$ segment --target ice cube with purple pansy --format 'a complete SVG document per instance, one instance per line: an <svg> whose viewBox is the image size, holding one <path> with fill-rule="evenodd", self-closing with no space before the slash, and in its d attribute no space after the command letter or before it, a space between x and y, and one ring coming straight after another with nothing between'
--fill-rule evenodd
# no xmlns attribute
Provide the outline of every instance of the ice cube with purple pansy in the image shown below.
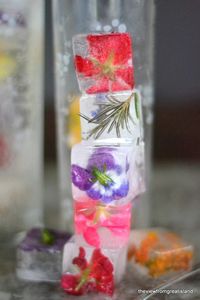
<svg viewBox="0 0 200 300"><path fill-rule="evenodd" d="M22 242L18 245L17 250L17 264L16 271L17 277L24 280L37 281L37 282L42 281L49 282L54 281L58 281L61 275L62 253L64 245L70 237L71 235L68 233L55 230L38 228L32 228L26 235Z"/></svg>
<svg viewBox="0 0 200 300"><path fill-rule="evenodd" d="M139 138L141 140L143 129L141 99L139 91L135 90L123 92L91 95L82 95L80 99L80 108L81 132L83 140L94 141L98 144L104 145L122 142L128 142L136 144Z"/></svg>
<svg viewBox="0 0 200 300"><path fill-rule="evenodd" d="M128 202L134 199L134 197L140 193L138 186L138 178L130 177L134 174L137 175L137 169L136 161L138 146L133 146L130 144L114 146L99 147L87 142L83 142L72 147L71 162L71 168L72 190L73 198L77 201L86 201L91 200L98 201L104 204L120 205Z"/></svg>

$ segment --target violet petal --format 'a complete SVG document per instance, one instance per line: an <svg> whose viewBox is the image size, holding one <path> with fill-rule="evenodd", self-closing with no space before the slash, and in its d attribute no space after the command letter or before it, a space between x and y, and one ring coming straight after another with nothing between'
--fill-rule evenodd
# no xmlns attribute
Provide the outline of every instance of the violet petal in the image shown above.
<svg viewBox="0 0 200 300"><path fill-rule="evenodd" d="M113 201L114 200L113 195L111 196L103 195L101 199L101 201L105 203L109 203Z"/></svg>
<svg viewBox="0 0 200 300"><path fill-rule="evenodd" d="M95 167L99 169L99 170L103 172L105 167L106 167L106 171L107 170L115 169L115 162L114 158L112 154L105 149L107 148L104 148L100 151L95 151L91 156L89 159L87 169L90 170Z"/></svg>
<svg viewBox="0 0 200 300"><path fill-rule="evenodd" d="M118 189L113 191L114 192L113 195L114 199L117 200L126 196L127 196L129 189L129 184L128 182L124 182Z"/></svg>
<svg viewBox="0 0 200 300"><path fill-rule="evenodd" d="M90 189L93 184L92 180L92 176L91 172L86 169L83 168L77 165L73 164L71 167L71 177L73 184L81 190L85 191L89 189Z"/></svg>
<svg viewBox="0 0 200 300"><path fill-rule="evenodd" d="M64 245L71 236L71 234L64 232L58 231L56 230L48 229L54 236L55 238L55 242L51 245L45 245L42 241L41 239L42 235L42 228L34 228L27 232L26 236L23 240L18 246L20 250L27 251L27 252L35 250L41 252L59 252L63 250Z"/></svg>
<svg viewBox="0 0 200 300"><path fill-rule="evenodd" d="M92 188L88 190L87 189L87 194L91 199L95 200L99 200L102 196L100 192L100 190L97 190Z"/></svg>
<svg viewBox="0 0 200 300"><path fill-rule="evenodd" d="M121 175L123 171L122 167L120 165L116 165L115 168L115 172L116 170L117 175Z"/></svg>

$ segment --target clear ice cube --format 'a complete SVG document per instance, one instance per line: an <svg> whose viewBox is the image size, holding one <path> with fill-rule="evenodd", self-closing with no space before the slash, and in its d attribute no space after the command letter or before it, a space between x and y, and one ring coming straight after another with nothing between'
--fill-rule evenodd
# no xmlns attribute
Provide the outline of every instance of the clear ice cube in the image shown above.
<svg viewBox="0 0 200 300"><path fill-rule="evenodd" d="M125 92L109 94L83 95L80 99L80 114L82 138L84 140L94 141L98 144L104 144L125 143L127 142L135 144L142 138L143 125L142 118L141 98L139 92L135 90Z"/></svg>

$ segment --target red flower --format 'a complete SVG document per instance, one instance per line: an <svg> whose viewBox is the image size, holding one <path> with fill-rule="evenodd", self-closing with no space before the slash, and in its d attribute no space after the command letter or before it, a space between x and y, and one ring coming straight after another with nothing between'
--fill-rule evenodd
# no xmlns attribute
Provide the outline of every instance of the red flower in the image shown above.
<svg viewBox="0 0 200 300"><path fill-rule="evenodd" d="M80 247L79 250L79 256L74 258L72 262L72 263L76 265L81 269L79 270L83 270L86 269L88 265L87 262L86 258L85 257L85 252L84 248Z"/></svg>
<svg viewBox="0 0 200 300"><path fill-rule="evenodd" d="M96 229L96 228L88 226L87 225L83 233L83 235L84 239L86 240L88 244L98 248L100 245L100 238Z"/></svg>
<svg viewBox="0 0 200 300"><path fill-rule="evenodd" d="M80 276L76 275L66 274L62 276L61 281L61 285L64 290L68 293L74 295L82 295L84 292L83 287L78 289L76 289L76 286L78 286L80 280Z"/></svg>
<svg viewBox="0 0 200 300"><path fill-rule="evenodd" d="M109 259L101 253L100 249L95 249L93 253L91 261L92 265L92 271L91 271L93 278L95 278L97 283L96 288L99 292L102 292L111 296L113 293L114 288L113 271L113 266Z"/></svg>
<svg viewBox="0 0 200 300"><path fill-rule="evenodd" d="M110 277L113 271L113 266L109 259L101 253L100 249L95 249L93 252L92 258L91 259L92 269L92 273L95 279L96 278L101 280L102 278L99 278L99 274L100 276L101 277Z"/></svg>
<svg viewBox="0 0 200 300"><path fill-rule="evenodd" d="M104 293L110 296L113 294L114 288L113 270L113 266L109 259L101 253L100 249L94 249L90 262L88 263L85 258L85 251L81 246L79 249L79 256L74 258L72 262L78 266L80 270L80 273L75 275L69 274L64 274L61 279L61 285L64 290L68 293L74 295L81 295L85 294L89 292L95 291Z"/></svg>
<svg viewBox="0 0 200 300"><path fill-rule="evenodd" d="M80 81L88 80L90 78L92 79L86 92L90 94L94 93L120 91L127 90L131 90L134 86L133 70L132 59L131 38L128 33L111 33L113 34L92 35L88 35L87 38L89 52L89 56L85 58L78 55L75 56L75 67L79 75L83 75Z"/></svg>

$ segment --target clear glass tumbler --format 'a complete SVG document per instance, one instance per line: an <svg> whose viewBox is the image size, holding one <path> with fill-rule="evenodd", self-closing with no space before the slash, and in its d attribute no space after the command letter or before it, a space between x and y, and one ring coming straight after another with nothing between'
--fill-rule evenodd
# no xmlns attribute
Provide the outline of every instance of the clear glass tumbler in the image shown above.
<svg viewBox="0 0 200 300"><path fill-rule="evenodd" d="M79 100L80 94L73 64L72 37L77 34L86 33L130 32L133 40L134 63L136 87L141 93L143 105L144 128L146 144L147 168L146 173L149 178L149 174L151 155L151 132L153 117L152 111L153 97L153 31L154 15L154 0L74 0L53 0L53 18L55 51L56 97L56 104L58 136L59 179L61 196L61 226L70 229L72 222L72 202L70 176L70 150L72 146L80 141L81 137L80 133L79 108ZM143 197L137 209L136 215L138 216L136 220L138 225L147 225L149 216L148 201L148 197Z"/></svg>
<svg viewBox="0 0 200 300"><path fill-rule="evenodd" d="M43 148L42 144L43 132L43 66L43 27L44 13L42 0L29 1L23 0L0 0L0 240L6 240L11 239L15 234L26 230L35 225L41 224L42 220L42 176Z"/></svg>

